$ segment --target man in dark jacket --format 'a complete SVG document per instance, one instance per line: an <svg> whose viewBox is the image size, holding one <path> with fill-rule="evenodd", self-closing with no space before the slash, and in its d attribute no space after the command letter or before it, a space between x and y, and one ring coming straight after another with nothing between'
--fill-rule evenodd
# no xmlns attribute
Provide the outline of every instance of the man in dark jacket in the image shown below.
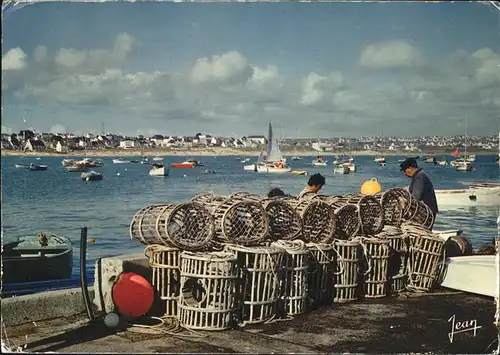
<svg viewBox="0 0 500 355"><path fill-rule="evenodd" d="M429 177L418 165L417 161L413 158L409 158L400 164L401 169L407 177L411 178L411 182L409 188L409 192L416 198L424 203L430 208L434 215L434 221L438 212L437 201L433 185Z"/></svg>

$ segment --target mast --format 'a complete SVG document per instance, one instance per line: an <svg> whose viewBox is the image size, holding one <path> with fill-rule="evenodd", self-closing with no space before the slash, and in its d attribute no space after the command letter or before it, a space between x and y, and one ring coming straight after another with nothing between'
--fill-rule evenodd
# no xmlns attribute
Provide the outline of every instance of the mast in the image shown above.
<svg viewBox="0 0 500 355"><path fill-rule="evenodd" d="M465 153L464 159L467 159L467 143L468 127L468 118L466 115L465 124L465 136L464 151L464 155Z"/></svg>

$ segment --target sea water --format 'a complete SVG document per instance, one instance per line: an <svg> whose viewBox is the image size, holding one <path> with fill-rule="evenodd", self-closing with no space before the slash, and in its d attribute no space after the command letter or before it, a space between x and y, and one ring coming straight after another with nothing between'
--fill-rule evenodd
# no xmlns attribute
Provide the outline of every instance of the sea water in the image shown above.
<svg viewBox="0 0 500 355"><path fill-rule="evenodd" d="M269 174L244 171L242 162L233 156L191 157L202 161L205 166L192 169L171 169L169 177L152 177L148 175L150 164L113 164L111 156L103 158L104 165L93 169L104 175L103 181L82 181L79 173L65 171L61 163L63 157L42 157L40 161L33 157L5 157L1 158L2 174L2 229L5 236L12 236L43 231L69 237L73 243L74 258L73 279L41 285L43 289L78 286L80 227L88 226L88 237L96 239L95 243L89 244L87 252L87 271L89 283L93 283L93 268L97 258L144 251L144 245L130 238L129 228L133 215L145 205L181 202L186 201L197 194L208 191L225 195L237 191L246 191L257 194L265 194L272 188L279 187L289 194L298 194L307 183L308 177L288 174ZM307 170L309 175L319 172L327 178L321 194L334 195L358 192L363 182L373 177L377 178L384 189L408 186L409 180L399 169L398 160L404 157L387 157L384 168L375 163L372 157L355 157L357 172L345 175L333 173L331 162L334 157L325 157L329 165L325 167L313 167L310 162L316 157L310 156L298 161L287 161L296 170ZM477 248L497 236L498 207L441 209L435 224L436 229L461 229ZM478 156L475 164L476 172L458 172L452 167L420 163L430 176L436 189L464 188L463 181L499 182L499 167L495 163L495 156ZM17 163L28 164L32 162L49 166L47 171L31 171L13 167ZM179 157L165 157L165 166L184 160ZM216 172L208 174L204 170ZM130 157L137 160L141 157Z"/></svg>

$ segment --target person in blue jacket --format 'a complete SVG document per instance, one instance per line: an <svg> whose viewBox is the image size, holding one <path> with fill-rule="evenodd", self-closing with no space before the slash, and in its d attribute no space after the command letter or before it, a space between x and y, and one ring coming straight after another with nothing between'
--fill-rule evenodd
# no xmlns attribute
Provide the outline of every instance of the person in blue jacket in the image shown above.
<svg viewBox="0 0 500 355"><path fill-rule="evenodd" d="M413 158L409 158L400 164L401 171L403 171L405 175L411 179L409 187L409 191L413 196L427 205L434 215L434 222L438 211L437 201L433 185L429 177L422 168L419 167L417 161Z"/></svg>

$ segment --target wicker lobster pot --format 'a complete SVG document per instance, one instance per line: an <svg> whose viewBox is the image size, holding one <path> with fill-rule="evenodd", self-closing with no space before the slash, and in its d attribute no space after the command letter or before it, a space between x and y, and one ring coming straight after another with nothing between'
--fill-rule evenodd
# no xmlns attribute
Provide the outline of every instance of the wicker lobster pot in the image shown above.
<svg viewBox="0 0 500 355"><path fill-rule="evenodd" d="M335 217L332 207L320 199L312 196L310 197L304 197L300 199L294 198L284 198L282 199L291 205L300 216L303 222L303 232L302 237L306 242L321 243L327 243L332 240L335 229Z"/></svg>
<svg viewBox="0 0 500 355"><path fill-rule="evenodd" d="M332 244L319 244L309 243L306 245L310 254L310 258L308 276L308 296L311 303L311 309L321 305L330 304L333 298L333 272L335 265L335 253L334 253Z"/></svg>
<svg viewBox="0 0 500 355"><path fill-rule="evenodd" d="M388 267L391 289L394 292L403 292L406 288L408 276L407 272L408 254L408 241L400 227L390 226L386 225L381 233L380 233L375 237L388 240L390 245L389 262Z"/></svg>
<svg viewBox="0 0 500 355"><path fill-rule="evenodd" d="M238 197L247 200L253 201L261 204L266 212L269 223L269 237L273 240L294 240L300 237L303 232L303 224L301 216L297 212L296 210L281 197L277 197L269 198L251 194L244 192L238 192L231 195L230 197Z"/></svg>
<svg viewBox="0 0 500 355"><path fill-rule="evenodd" d="M344 240L335 240L333 244L333 248L337 256L335 278L333 301L339 303L353 301L358 299L358 269L360 256L359 255L360 243L355 240L348 241Z"/></svg>
<svg viewBox="0 0 500 355"><path fill-rule="evenodd" d="M285 252L283 258L283 270L284 274L281 280L281 297L284 302L281 307L287 315L298 315L306 312L307 308L307 276L309 251L303 241L281 241L273 242L271 245L277 248L282 248Z"/></svg>
<svg viewBox="0 0 500 355"><path fill-rule="evenodd" d="M202 250L208 247L212 241L215 230L213 219L209 211L200 204L190 203L158 205L149 206L140 210L134 217L130 226L130 231L131 237L138 239L145 244L162 244L166 246L173 246L187 250Z"/></svg>
<svg viewBox="0 0 500 355"><path fill-rule="evenodd" d="M354 239L360 242L362 248L364 257L362 258L360 271L363 276L363 294L365 298L378 298L385 297L389 294L388 268L390 245L389 240L380 239L371 237L363 237Z"/></svg>
<svg viewBox="0 0 500 355"><path fill-rule="evenodd" d="M377 193L375 196L379 201L384 213L384 224L392 226L400 226L402 221L403 215L404 202L397 193L394 192L393 189L387 190L389 191Z"/></svg>
<svg viewBox="0 0 500 355"><path fill-rule="evenodd" d="M279 290L281 273L280 273L284 255L283 249L274 247L249 247L234 245L227 245L225 249L236 254L241 273L238 287L240 319L242 325L260 323L267 321L276 315L279 298L280 294Z"/></svg>
<svg viewBox="0 0 500 355"><path fill-rule="evenodd" d="M179 262L180 250L177 248L160 245L150 245L146 247L145 254L148 258L152 274L151 278L152 284L164 306L164 317L176 317L178 313L178 301L180 286L180 267Z"/></svg>
<svg viewBox="0 0 500 355"><path fill-rule="evenodd" d="M378 233L384 228L384 212L376 197L371 195L352 194L350 195L346 195L338 201L358 206L358 214L361 225L359 231L363 235L373 235Z"/></svg>
<svg viewBox="0 0 500 355"><path fill-rule="evenodd" d="M417 210L410 220L410 221L422 226L429 230L432 225L433 225L434 220L434 216L431 210L426 204L421 201L417 201L418 205Z"/></svg>
<svg viewBox="0 0 500 355"><path fill-rule="evenodd" d="M215 238L218 242L227 243L232 243L244 245L255 245L265 240L268 234L269 225L266 212L260 203L242 198L242 196L223 197L205 193L193 197L191 200L202 204L210 210L215 220Z"/></svg>
<svg viewBox="0 0 500 355"><path fill-rule="evenodd" d="M408 190L401 188L393 188L387 191L394 195L397 195L399 198L403 207L403 216L402 214L403 221L409 220L413 217L417 210L418 206L418 201L412 196Z"/></svg>
<svg viewBox="0 0 500 355"><path fill-rule="evenodd" d="M344 202L338 197L326 198L326 202L330 205L333 210L335 218L335 225L334 238L340 240L346 240L350 239L355 236L358 232L361 226L358 210L358 206L350 204Z"/></svg>
<svg viewBox="0 0 500 355"><path fill-rule="evenodd" d="M445 241L438 236L432 233L425 228L411 223L404 223L402 226L403 233L409 238L410 244L408 267L408 282L407 289L412 291L421 292L429 291L434 285L438 277L438 265L443 256L444 245Z"/></svg>
<svg viewBox="0 0 500 355"><path fill-rule="evenodd" d="M214 252L196 253L183 251L180 255L181 292L179 298L179 309L178 320L182 326L189 329L208 330L223 330L232 327L236 309L236 287L238 276L237 260L234 254L225 252Z"/></svg>
<svg viewBox="0 0 500 355"><path fill-rule="evenodd" d="M136 239L143 244L147 245L160 244L164 244L164 241L162 240L157 232L157 219L163 209L169 205L163 204L159 204L157 205L149 205L142 208L134 215L129 228L129 232L131 239Z"/></svg>

